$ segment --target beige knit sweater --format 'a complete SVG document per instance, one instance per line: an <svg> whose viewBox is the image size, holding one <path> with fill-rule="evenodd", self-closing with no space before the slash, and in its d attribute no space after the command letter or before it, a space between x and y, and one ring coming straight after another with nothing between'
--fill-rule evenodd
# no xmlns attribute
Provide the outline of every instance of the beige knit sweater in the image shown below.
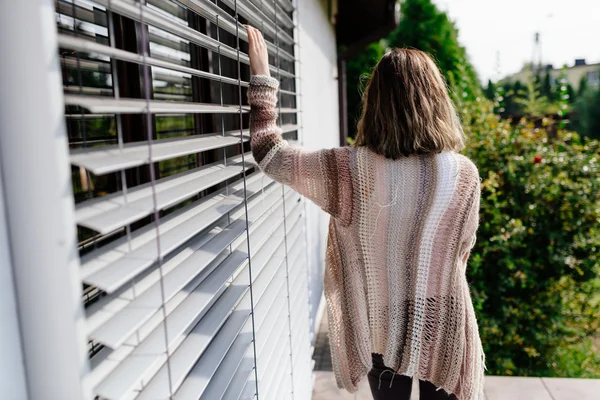
<svg viewBox="0 0 600 400"><path fill-rule="evenodd" d="M378 155L365 148L341 148L309 152L288 146L276 124L277 80L262 76L254 76L248 94L251 107L251 145L254 157L264 172L274 179L290 186L313 201L331 215L325 275L325 292L328 306L329 336L334 370L338 386L354 393L359 382L372 367L372 353L382 353L386 365L402 374L429 381L464 400L483 400L484 357L465 273L466 263L475 238L478 222L480 188L477 168L466 157L450 152L433 155L415 155L394 161Z"/></svg>

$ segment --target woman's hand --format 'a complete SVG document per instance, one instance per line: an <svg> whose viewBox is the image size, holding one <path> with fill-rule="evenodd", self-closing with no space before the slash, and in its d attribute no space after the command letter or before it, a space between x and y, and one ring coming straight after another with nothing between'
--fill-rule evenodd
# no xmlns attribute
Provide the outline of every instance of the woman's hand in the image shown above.
<svg viewBox="0 0 600 400"><path fill-rule="evenodd" d="M261 32L250 26L246 26L249 44L249 53L251 73L254 75L261 75L270 76L267 46Z"/></svg>

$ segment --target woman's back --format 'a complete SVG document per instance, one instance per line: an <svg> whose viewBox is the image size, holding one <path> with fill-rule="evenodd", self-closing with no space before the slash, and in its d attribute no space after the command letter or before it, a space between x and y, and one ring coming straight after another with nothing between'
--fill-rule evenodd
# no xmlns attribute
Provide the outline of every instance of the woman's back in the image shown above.
<svg viewBox="0 0 600 400"><path fill-rule="evenodd" d="M357 146L308 152L287 146L276 123L276 110L278 81L269 77L266 45L256 30L250 29L252 77L248 94L251 110L250 128L252 152L261 169L275 180L290 186L310 199L331 215L325 274L325 293L327 301L332 359L338 385L354 393L358 383L373 366L372 358L376 353L382 355L384 365L403 375L415 376L463 399L474 400L483 398L484 359L465 273L466 264L477 230L480 189L477 169L468 159L456 153L464 147L461 127L439 71L431 59L422 52L402 49L389 52L380 60L365 91L363 113L357 133Z"/></svg>
<svg viewBox="0 0 600 400"><path fill-rule="evenodd" d="M393 367L399 373L430 381L452 393L470 398L476 398L482 376L470 376L465 372L482 370L483 358L465 275L465 266L477 226L479 178L475 166L465 157L452 152L444 152L434 155L416 155L396 160L387 159L364 148L348 150L353 192L353 214L350 220L331 219L325 282L329 309L330 339L338 383L349 390L355 389L357 382L370 368L372 352L382 354L385 365Z"/></svg>

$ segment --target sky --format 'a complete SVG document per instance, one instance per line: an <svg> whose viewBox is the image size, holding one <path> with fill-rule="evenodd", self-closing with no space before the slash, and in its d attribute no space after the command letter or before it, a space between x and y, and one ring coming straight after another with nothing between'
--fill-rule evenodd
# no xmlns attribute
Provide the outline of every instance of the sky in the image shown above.
<svg viewBox="0 0 600 400"><path fill-rule="evenodd" d="M552 64L557 68L565 64L572 66L576 58L585 58L588 63L600 62L600 0L433 0L441 9L447 12L459 29L459 40L465 48L483 83L490 79L494 80L520 70L525 63L531 61L533 57L535 31L540 33L542 64Z"/></svg>

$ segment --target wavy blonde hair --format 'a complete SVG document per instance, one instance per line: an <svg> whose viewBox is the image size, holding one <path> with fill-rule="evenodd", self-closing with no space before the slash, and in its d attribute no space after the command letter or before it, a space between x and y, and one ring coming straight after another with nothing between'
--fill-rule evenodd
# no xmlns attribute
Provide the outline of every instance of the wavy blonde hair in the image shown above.
<svg viewBox="0 0 600 400"><path fill-rule="evenodd" d="M411 49L394 49L383 56L376 66L363 94L363 104L362 115L359 122L355 146L365 146L376 153L392 159L396 159L414 154L428 154L446 151L461 151L464 147L464 136L462 127L453 104L449 96L447 85L434 61L424 52Z"/></svg>

